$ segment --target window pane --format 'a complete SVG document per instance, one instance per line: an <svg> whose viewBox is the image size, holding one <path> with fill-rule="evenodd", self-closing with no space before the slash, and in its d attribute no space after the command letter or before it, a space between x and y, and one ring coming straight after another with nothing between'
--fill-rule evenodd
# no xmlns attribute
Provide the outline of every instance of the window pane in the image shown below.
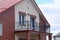
<svg viewBox="0 0 60 40"><path fill-rule="evenodd" d="M0 23L0 36L2 36L2 23Z"/></svg>
<svg viewBox="0 0 60 40"><path fill-rule="evenodd" d="M22 15L22 25L25 25L25 15Z"/></svg>
<svg viewBox="0 0 60 40"><path fill-rule="evenodd" d="M25 25L25 15L19 15L19 24L21 25Z"/></svg>
<svg viewBox="0 0 60 40"><path fill-rule="evenodd" d="M21 24L21 15L19 15L19 24Z"/></svg>
<svg viewBox="0 0 60 40"><path fill-rule="evenodd" d="M22 21L24 21L24 15L22 15Z"/></svg>
<svg viewBox="0 0 60 40"><path fill-rule="evenodd" d="M35 30L35 18L30 18L30 22L32 23L30 23L32 30Z"/></svg>

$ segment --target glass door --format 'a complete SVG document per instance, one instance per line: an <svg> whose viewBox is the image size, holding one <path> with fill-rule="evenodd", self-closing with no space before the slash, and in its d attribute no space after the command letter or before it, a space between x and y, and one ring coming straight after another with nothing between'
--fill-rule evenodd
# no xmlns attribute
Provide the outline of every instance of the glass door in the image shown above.
<svg viewBox="0 0 60 40"><path fill-rule="evenodd" d="M34 29L35 25L35 18L30 18L30 25L32 30L35 30L35 27Z"/></svg>

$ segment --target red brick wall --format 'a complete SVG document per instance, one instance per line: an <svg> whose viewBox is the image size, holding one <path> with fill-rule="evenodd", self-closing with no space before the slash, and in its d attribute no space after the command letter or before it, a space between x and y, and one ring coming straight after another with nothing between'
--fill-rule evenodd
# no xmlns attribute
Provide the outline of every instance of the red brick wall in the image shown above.
<svg viewBox="0 0 60 40"><path fill-rule="evenodd" d="M40 32L44 32L44 27L45 23L41 16L40 17L40 28L41 26Z"/></svg>
<svg viewBox="0 0 60 40"><path fill-rule="evenodd" d="M2 30L3 28L3 34L4 35L0 36L0 40L14 40L15 38L14 37L15 33L14 35L15 26L14 21L15 23L14 18L15 20L14 15L14 7L12 7L10 8L5 11L1 13L0 14L0 20L3 24L2 28L3 26Z"/></svg>
<svg viewBox="0 0 60 40"><path fill-rule="evenodd" d="M42 40L46 40L46 36L44 34L42 37Z"/></svg>
<svg viewBox="0 0 60 40"><path fill-rule="evenodd" d="M45 23L41 16L40 17L40 28L41 26L40 32L44 32L45 27L44 29L44 27ZM43 35L45 34L41 34L41 40L46 40L46 36Z"/></svg>

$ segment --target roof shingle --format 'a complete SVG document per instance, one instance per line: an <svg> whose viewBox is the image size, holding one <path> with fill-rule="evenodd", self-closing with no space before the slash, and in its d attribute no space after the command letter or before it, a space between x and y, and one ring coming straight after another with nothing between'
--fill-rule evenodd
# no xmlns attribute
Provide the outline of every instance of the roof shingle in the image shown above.
<svg viewBox="0 0 60 40"><path fill-rule="evenodd" d="M1 12L7 9L17 3L21 1L22 0L4 0L0 1L0 12Z"/></svg>

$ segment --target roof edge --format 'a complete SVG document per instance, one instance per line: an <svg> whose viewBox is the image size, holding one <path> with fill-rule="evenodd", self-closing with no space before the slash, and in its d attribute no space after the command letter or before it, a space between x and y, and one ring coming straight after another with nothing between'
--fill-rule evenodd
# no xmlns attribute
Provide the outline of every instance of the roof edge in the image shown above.
<svg viewBox="0 0 60 40"><path fill-rule="evenodd" d="M50 27L50 25L45 17L40 9L36 3L35 0L31 0L31 1L34 5L36 9L37 11L38 9L38 12L42 18L45 22L46 24L47 22Z"/></svg>

